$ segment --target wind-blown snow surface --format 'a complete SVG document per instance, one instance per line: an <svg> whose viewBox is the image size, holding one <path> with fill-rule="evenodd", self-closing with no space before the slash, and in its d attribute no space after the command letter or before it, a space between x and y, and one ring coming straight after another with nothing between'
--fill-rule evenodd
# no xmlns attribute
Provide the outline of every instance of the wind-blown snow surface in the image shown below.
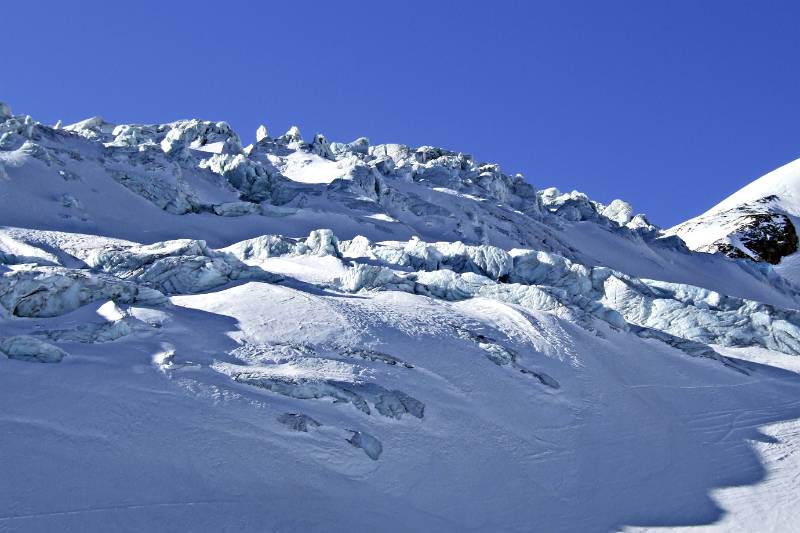
<svg viewBox="0 0 800 533"><path fill-rule="evenodd" d="M0 135L0 341L0 531L362 531L612 531L704 525L716 530L790 530L796 517L797 433L800 416L800 319L797 287L764 265L690 251L619 200L605 206L576 193L539 190L463 155L429 147L328 143L320 134L307 144L295 129L276 139L260 128L256 144L244 149L227 124L187 121L152 126L110 125L97 118L59 130L4 112Z"/></svg>

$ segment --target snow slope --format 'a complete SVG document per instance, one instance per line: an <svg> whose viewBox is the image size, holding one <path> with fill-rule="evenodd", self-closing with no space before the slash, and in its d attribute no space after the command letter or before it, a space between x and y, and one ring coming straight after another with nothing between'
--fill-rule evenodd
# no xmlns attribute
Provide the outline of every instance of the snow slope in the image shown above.
<svg viewBox="0 0 800 533"><path fill-rule="evenodd" d="M788 279L800 281L798 265L797 244L798 240L796 228L800 219L800 159L785 165L752 182L704 213L669 230L668 233L677 235L693 250L715 252L720 251L734 257L747 258L779 264L777 270Z"/></svg>
<svg viewBox="0 0 800 533"><path fill-rule="evenodd" d="M739 190L709 210L706 214L718 212L771 195L779 196L778 204L790 214L800 217L800 158L770 172Z"/></svg>
<svg viewBox="0 0 800 533"><path fill-rule="evenodd" d="M796 519L797 421L800 416L800 321L798 288L768 265L691 251L618 200L604 206L580 194L533 187L467 155L431 147L330 143L319 134L308 144L295 128L275 139L261 127L254 144L245 148L227 124L192 120L159 125L110 125L98 117L58 130L5 111L0 124L0 342L0 531L409 531L639 531L701 526L714 530L789 530Z"/></svg>

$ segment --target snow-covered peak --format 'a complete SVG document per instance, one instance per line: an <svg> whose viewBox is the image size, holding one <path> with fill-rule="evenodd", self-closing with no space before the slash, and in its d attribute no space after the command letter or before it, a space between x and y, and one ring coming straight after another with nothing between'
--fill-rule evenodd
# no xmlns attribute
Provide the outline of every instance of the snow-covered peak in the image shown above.
<svg viewBox="0 0 800 533"><path fill-rule="evenodd" d="M800 159L795 160L768 173L745 186L710 209L701 216L718 213L745 204L755 202L767 198L774 197L773 206L777 207L794 216L800 216Z"/></svg>
<svg viewBox="0 0 800 533"><path fill-rule="evenodd" d="M800 158L779 168L750 183L701 215L672 228L667 232L680 236L690 249L707 252L721 252L732 257L749 259L777 264L798 250L798 238L796 228L800 215Z"/></svg>

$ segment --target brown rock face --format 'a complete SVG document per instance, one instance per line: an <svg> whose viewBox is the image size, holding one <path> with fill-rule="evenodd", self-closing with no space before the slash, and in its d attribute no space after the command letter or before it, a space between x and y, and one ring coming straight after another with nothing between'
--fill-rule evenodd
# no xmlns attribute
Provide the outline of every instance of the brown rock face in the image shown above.
<svg viewBox="0 0 800 533"><path fill-rule="evenodd" d="M772 264L778 264L782 258L793 253L798 250L798 236L795 228L788 216L779 213L761 212L751 212L742 212L735 222L735 230L726 237L713 243L712 248L733 258L747 258Z"/></svg>

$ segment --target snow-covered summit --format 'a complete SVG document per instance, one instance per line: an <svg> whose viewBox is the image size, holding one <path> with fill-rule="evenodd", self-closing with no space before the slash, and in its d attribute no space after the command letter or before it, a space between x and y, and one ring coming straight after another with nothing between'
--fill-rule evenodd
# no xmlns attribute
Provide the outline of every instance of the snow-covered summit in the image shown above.
<svg viewBox="0 0 800 533"><path fill-rule="evenodd" d="M791 215L800 216L800 159L797 159L770 172L747 185L707 211L704 215L716 213L770 196L778 197L777 205Z"/></svg>
<svg viewBox="0 0 800 533"><path fill-rule="evenodd" d="M785 268L796 261L791 257L798 251L798 235L796 229L800 216L800 158L779 168L750 183L704 213L673 228L668 231L682 238L691 249L708 252L721 252L732 257L748 259L783 265L778 269L791 278L797 279L793 267Z"/></svg>

